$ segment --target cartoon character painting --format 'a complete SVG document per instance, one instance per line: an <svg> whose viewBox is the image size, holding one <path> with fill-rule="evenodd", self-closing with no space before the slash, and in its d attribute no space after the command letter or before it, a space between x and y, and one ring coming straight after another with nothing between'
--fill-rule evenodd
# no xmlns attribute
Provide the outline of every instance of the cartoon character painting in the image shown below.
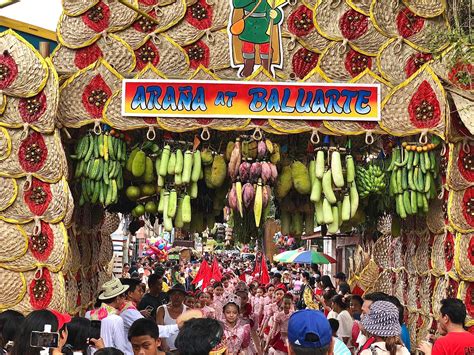
<svg viewBox="0 0 474 355"><path fill-rule="evenodd" d="M240 69L238 74L242 77L247 77L252 74L256 65L262 65L268 72L273 73L274 68L281 68L282 63L281 52L281 33L280 28L283 18L283 12L281 8L286 4L286 0L231 0L233 9L229 23L229 30L232 44L231 49L232 66Z"/></svg>

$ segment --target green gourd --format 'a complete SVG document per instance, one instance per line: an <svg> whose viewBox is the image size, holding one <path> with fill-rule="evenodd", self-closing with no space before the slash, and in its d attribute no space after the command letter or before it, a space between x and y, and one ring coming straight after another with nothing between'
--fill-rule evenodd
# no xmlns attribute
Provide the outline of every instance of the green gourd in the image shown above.
<svg viewBox="0 0 474 355"><path fill-rule="evenodd" d="M319 150L316 155L316 159L315 176L320 179L323 177L325 164L324 153L324 151L320 150Z"/></svg>
<svg viewBox="0 0 474 355"><path fill-rule="evenodd" d="M189 195L185 195L183 199L183 204L182 215L183 223L190 223L192 218L191 213L191 199Z"/></svg>
<svg viewBox="0 0 474 355"><path fill-rule="evenodd" d="M166 177L168 168L168 165L171 153L170 150L170 146L168 145L166 145L163 150L161 158L159 171L159 175L163 177Z"/></svg>
<svg viewBox="0 0 474 355"><path fill-rule="evenodd" d="M335 204L337 200L333 190L332 187L332 174L331 170L327 170L323 175L322 182L322 189L325 197L328 201L331 204Z"/></svg>
<svg viewBox="0 0 474 355"><path fill-rule="evenodd" d="M329 224L333 223L335 217L332 210L331 205L326 197L323 200L323 204L322 208L323 212L323 220L324 224ZM337 210L336 211L338 214Z"/></svg>
<svg viewBox="0 0 474 355"><path fill-rule="evenodd" d="M168 161L167 174L170 175L174 175L175 173L176 157L176 153L174 152L172 152Z"/></svg>
<svg viewBox="0 0 474 355"><path fill-rule="evenodd" d="M191 180L192 169L193 161L193 153L189 150L187 150L184 155L182 178L183 185L184 184L189 184Z"/></svg>
<svg viewBox="0 0 474 355"><path fill-rule="evenodd" d="M331 168L332 178L336 187L342 188L344 185L344 179L343 175L341 159L340 154L338 151L334 151L331 156Z"/></svg>
<svg viewBox="0 0 474 355"><path fill-rule="evenodd" d="M193 164L191 177L191 181L195 183L199 180L201 172L201 152L198 150L196 150L193 155Z"/></svg>

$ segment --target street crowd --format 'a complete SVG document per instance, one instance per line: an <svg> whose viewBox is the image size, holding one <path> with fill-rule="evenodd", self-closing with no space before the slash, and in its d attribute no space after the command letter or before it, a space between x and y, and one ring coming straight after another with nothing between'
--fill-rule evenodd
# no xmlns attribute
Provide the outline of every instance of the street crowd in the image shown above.
<svg viewBox="0 0 474 355"><path fill-rule="evenodd" d="M380 292L368 293L363 296L352 294L344 273L340 272L332 277L320 273L316 266L269 264L260 256L254 263L235 257L225 257L214 259L212 268L206 268L204 263L159 264L144 258L124 267L122 276L105 283L95 305L82 317L74 317L51 310L35 310L25 317L14 311L6 311L0 314L0 342L2 354L21 355L54 354L141 355L175 354L184 355L198 355L217 354L242 355L266 354L323 355L375 354L402 355L418 352L428 355L474 355L474 335L465 330L466 308L462 301L455 299L445 299L438 305L441 316L437 321L437 333L416 346L410 343L410 335L405 322L406 314L404 307L397 298ZM32 334L46 330L57 335L57 345L34 344Z"/></svg>

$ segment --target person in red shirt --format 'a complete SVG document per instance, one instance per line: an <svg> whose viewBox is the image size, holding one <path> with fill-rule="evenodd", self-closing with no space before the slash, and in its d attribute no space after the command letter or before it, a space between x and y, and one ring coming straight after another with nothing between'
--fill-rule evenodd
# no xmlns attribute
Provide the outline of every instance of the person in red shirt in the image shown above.
<svg viewBox="0 0 474 355"><path fill-rule="evenodd" d="M442 336L435 341L434 345L426 341L421 343L418 349L426 355L467 355L474 354L474 335L464 329L464 324L466 317L466 308L461 300L452 298L441 300L441 306L440 310L441 316L438 321L438 331Z"/></svg>

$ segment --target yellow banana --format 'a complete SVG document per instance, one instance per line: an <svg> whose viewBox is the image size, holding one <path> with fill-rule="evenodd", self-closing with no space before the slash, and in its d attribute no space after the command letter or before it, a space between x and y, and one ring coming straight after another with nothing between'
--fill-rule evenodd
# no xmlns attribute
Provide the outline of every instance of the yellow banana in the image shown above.
<svg viewBox="0 0 474 355"><path fill-rule="evenodd" d="M240 180L239 179L236 183L236 190L238 206L238 209L241 216L243 219L243 215L242 198L242 184Z"/></svg>
<svg viewBox="0 0 474 355"><path fill-rule="evenodd" d="M254 213L256 226L259 227L260 225L262 213L263 200L262 181L260 178L258 181L255 197L254 204Z"/></svg>

